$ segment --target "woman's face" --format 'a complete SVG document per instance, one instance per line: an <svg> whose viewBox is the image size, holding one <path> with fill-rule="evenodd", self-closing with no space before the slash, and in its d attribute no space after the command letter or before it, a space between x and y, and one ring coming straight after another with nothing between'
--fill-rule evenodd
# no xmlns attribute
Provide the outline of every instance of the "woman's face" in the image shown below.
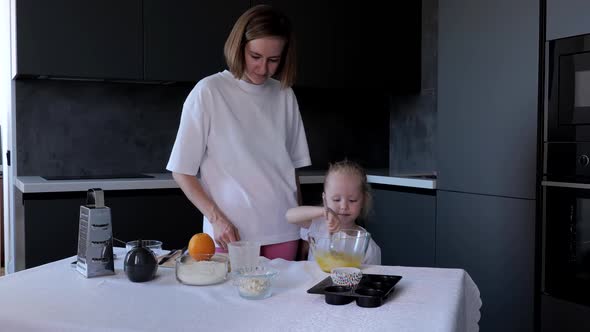
<svg viewBox="0 0 590 332"><path fill-rule="evenodd" d="M361 182L357 175L341 172L335 172L328 175L325 188L324 196L326 205L337 213L341 222L344 227L351 227L362 211L364 196L361 187Z"/></svg>
<svg viewBox="0 0 590 332"><path fill-rule="evenodd" d="M274 75L280 63L283 49L285 45L285 41L283 38L275 37L262 37L264 38L254 39L246 43L245 48L245 62L246 66L245 71L245 80L250 83L255 84L262 84L270 77Z"/></svg>

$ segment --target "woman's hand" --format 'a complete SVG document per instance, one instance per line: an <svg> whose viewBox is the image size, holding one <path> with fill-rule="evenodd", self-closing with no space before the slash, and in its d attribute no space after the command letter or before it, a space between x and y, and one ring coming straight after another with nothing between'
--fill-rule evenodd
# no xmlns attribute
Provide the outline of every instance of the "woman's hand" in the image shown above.
<svg viewBox="0 0 590 332"><path fill-rule="evenodd" d="M195 176L174 172L173 177L187 197L212 224L214 232L214 238L218 245L225 250L227 249L227 243L240 240L239 233L237 229L227 218L205 191L200 183Z"/></svg>
<svg viewBox="0 0 590 332"><path fill-rule="evenodd" d="M215 219L212 223L215 241L222 249L227 250L227 244L238 240L239 242L240 238L238 230L230 221L223 217Z"/></svg>
<svg viewBox="0 0 590 332"><path fill-rule="evenodd" d="M341 222L336 212L330 208L326 206L325 208L324 217L326 218L327 226L328 230L330 234L334 233L340 230Z"/></svg>

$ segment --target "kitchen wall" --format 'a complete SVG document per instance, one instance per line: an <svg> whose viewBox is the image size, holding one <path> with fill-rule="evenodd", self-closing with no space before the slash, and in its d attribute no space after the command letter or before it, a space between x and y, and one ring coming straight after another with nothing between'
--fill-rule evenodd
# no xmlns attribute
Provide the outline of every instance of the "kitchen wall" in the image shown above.
<svg viewBox="0 0 590 332"><path fill-rule="evenodd" d="M161 85L45 80L16 80L17 162L17 175L97 175L116 173L163 172L175 137L183 101L192 86ZM351 82L349 89L295 88L306 129L313 164L310 169L326 169L328 163L345 158L357 160L367 168L389 169L394 173L435 172L436 168L434 142L436 135L436 82L437 0L422 0L422 89L418 95L403 96L382 92L363 82Z"/></svg>
<svg viewBox="0 0 590 332"><path fill-rule="evenodd" d="M422 0L422 41L421 64L421 90L419 94L408 96L390 96L390 139L389 162L391 172L395 174L412 173L431 173L436 171L436 155L435 144L436 132L437 72L438 0Z"/></svg>

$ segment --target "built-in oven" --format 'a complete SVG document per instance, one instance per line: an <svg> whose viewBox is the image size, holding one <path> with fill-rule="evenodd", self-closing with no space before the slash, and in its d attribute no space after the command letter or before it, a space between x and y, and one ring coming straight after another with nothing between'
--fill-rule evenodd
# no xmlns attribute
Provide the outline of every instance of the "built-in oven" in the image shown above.
<svg viewBox="0 0 590 332"><path fill-rule="evenodd" d="M549 41L548 48L548 71L547 75L548 83L547 99L548 103L547 126L548 141L555 142L560 141L571 142L590 141L590 34Z"/></svg>
<svg viewBox="0 0 590 332"><path fill-rule="evenodd" d="M544 293L553 297L590 306L590 142L563 142L555 143L551 142L545 144L546 152L546 161L544 169L543 190L543 289Z"/></svg>

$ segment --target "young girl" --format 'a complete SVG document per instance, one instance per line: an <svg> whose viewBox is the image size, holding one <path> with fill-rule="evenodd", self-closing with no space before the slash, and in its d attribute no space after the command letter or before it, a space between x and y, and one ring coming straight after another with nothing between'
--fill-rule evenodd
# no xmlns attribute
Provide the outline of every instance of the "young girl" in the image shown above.
<svg viewBox="0 0 590 332"><path fill-rule="evenodd" d="M302 239L306 240L309 232L334 233L341 229L348 229L352 228L363 229L358 224L361 219L366 220L371 204L370 189L365 171L358 164L347 160L331 164L325 178L323 196L324 206L301 206L289 209L286 214L288 222L296 224L302 227L301 232ZM381 251L378 245L371 239L362 264L381 265ZM313 260L311 253L309 253L308 259Z"/></svg>

